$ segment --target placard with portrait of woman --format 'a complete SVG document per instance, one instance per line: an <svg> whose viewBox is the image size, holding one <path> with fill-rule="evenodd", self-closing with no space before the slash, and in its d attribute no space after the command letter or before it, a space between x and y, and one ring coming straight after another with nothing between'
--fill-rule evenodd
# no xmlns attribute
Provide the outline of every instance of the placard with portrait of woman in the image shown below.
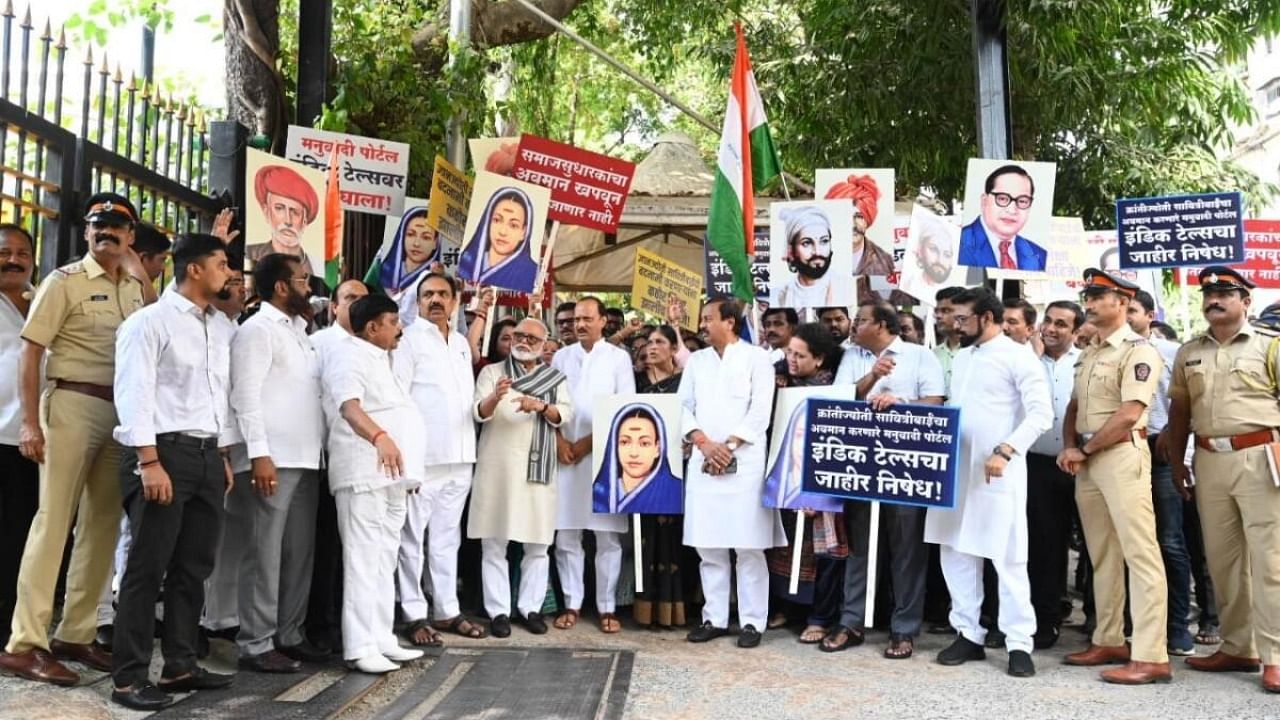
<svg viewBox="0 0 1280 720"><path fill-rule="evenodd" d="M550 191L546 188L487 172L478 172L476 178L468 213L464 241L458 259L458 277L466 281L526 293L533 292L537 279Z"/></svg>
<svg viewBox="0 0 1280 720"><path fill-rule="evenodd" d="M683 410L677 395L635 394L596 397L593 419L593 511L599 513L658 514L679 514L683 512L683 462L680 431Z"/></svg>

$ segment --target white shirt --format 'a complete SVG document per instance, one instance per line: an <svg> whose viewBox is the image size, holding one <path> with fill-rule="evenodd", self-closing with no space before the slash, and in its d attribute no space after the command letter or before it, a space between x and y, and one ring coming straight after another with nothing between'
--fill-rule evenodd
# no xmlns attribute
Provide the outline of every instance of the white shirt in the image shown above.
<svg viewBox="0 0 1280 720"><path fill-rule="evenodd" d="M175 291L131 315L119 328L116 343L114 394L119 424L112 435L121 444L128 447L155 446L157 434L174 432L210 436L225 436L220 445L227 445L229 395L231 335L228 322L217 320L220 313L209 305L202 311L179 292Z"/></svg>
<svg viewBox="0 0 1280 720"><path fill-rule="evenodd" d="M472 409L475 398L475 387L470 346L466 337L451 329L446 337L433 322L424 320L411 325L404 330L399 346L392 354L395 370L402 383L410 388L410 394L426 426L425 462L427 466L468 463L476 461L476 435Z"/></svg>
<svg viewBox="0 0 1280 720"><path fill-rule="evenodd" d="M270 303L264 302L257 313L236 330L231 365L231 402L249 458L270 457L277 467L315 469L319 467L323 430L318 357L306 332L306 321L299 317L291 318Z"/></svg>
<svg viewBox="0 0 1280 720"><path fill-rule="evenodd" d="M409 395L407 387L400 382L394 373L390 353L363 339L348 335L332 346L324 364L322 380L326 403L332 404L325 413L332 416L328 440L329 484L331 492L348 489L355 492L370 491L398 483L413 487L421 482L425 465L426 430L421 415ZM376 450L372 443L356 434L350 423L341 416L340 409L343 402L358 400L363 411L392 438L403 456L404 476L389 478L379 466Z"/></svg>
<svg viewBox="0 0 1280 720"><path fill-rule="evenodd" d="M882 394L894 395L905 402L913 402L926 397L945 397L946 391L942 367L933 351L922 346L906 342L900 337L895 337L880 355L894 358L895 366L890 374L876 381L866 395L866 399ZM877 359L876 355L856 344L845 351L833 384L855 384L870 371Z"/></svg>
<svg viewBox="0 0 1280 720"><path fill-rule="evenodd" d="M343 327L336 323L316 332L309 336L317 355L319 375L323 378L326 362L335 347L341 342L351 336ZM322 396L323 426L326 433L333 420L333 405L324 394L324 388L322 382Z"/></svg>
<svg viewBox="0 0 1280 720"><path fill-rule="evenodd" d="M563 373L566 377L574 409L573 417L568 427L561 428L564 437L572 442L591 434L593 409L595 398L602 395L635 393L635 378L633 362L628 352L601 339L594 344L590 352L586 351L580 342L558 350L553 357L551 366Z"/></svg>
<svg viewBox="0 0 1280 720"><path fill-rule="evenodd" d="M1160 337L1153 333L1149 338L1150 342L1155 346L1164 361L1164 365L1152 403L1149 408L1149 414L1147 428L1150 434L1161 433L1168 423L1168 413L1170 402L1168 392L1171 380L1171 375L1175 357L1180 345Z"/></svg>
<svg viewBox="0 0 1280 720"><path fill-rule="evenodd" d="M8 297L0 293L0 444L18 446L22 415L20 400L20 383L19 363L24 344L20 337L25 318Z"/></svg>
<svg viewBox="0 0 1280 720"><path fill-rule="evenodd" d="M1073 346L1069 346L1068 351L1055 361L1046 353L1040 357L1049 384L1054 416L1052 428L1044 433L1031 445L1029 452L1055 457L1064 449L1063 429L1065 414L1073 393L1075 366L1078 362L1081 351Z"/></svg>

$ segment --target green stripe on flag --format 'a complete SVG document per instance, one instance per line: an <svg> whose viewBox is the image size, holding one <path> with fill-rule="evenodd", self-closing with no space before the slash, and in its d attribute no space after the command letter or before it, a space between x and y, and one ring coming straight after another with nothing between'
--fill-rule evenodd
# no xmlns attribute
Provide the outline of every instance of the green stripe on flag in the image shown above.
<svg viewBox="0 0 1280 720"><path fill-rule="evenodd" d="M761 191L775 178L781 174L781 163L772 139L767 123L762 123L749 132L750 154L752 166L752 181L755 191Z"/></svg>

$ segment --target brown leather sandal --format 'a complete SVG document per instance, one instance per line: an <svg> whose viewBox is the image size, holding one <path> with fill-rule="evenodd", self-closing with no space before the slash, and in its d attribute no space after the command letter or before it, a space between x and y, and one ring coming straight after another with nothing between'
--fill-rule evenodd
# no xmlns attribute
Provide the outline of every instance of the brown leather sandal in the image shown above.
<svg viewBox="0 0 1280 720"><path fill-rule="evenodd" d="M619 618L613 613L603 613L599 619L599 624L601 631L607 634L612 634L619 633L622 629Z"/></svg>
<svg viewBox="0 0 1280 720"><path fill-rule="evenodd" d="M579 618L579 611L571 609L566 609L558 615L553 625L558 629L565 630L571 629L576 626Z"/></svg>

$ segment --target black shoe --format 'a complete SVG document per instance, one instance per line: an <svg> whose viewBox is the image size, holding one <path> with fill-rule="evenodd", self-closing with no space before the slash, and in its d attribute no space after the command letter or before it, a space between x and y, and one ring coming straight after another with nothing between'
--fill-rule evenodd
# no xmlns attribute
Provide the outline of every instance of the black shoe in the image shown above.
<svg viewBox="0 0 1280 720"><path fill-rule="evenodd" d="M490 631L495 638L506 638L510 636L511 632L511 626L509 617L505 614L501 614L491 618Z"/></svg>
<svg viewBox="0 0 1280 720"><path fill-rule="evenodd" d="M114 702L134 710L147 711L156 711L171 705L174 701L172 697L159 689L148 681L139 681L127 689L113 689L111 697Z"/></svg>
<svg viewBox="0 0 1280 720"><path fill-rule="evenodd" d="M955 634L955 630L948 622L942 622L929 625L926 629L927 634L943 635Z"/></svg>
<svg viewBox="0 0 1280 720"><path fill-rule="evenodd" d="M939 664L950 666L960 665L968 661L985 659L986 655L984 647L959 635L953 643L938 654L936 659Z"/></svg>
<svg viewBox="0 0 1280 720"><path fill-rule="evenodd" d="M1025 651L1015 650L1008 653L1008 675L1015 677L1031 677L1035 675L1035 668L1033 662L1029 653Z"/></svg>
<svg viewBox="0 0 1280 720"><path fill-rule="evenodd" d="M285 656L293 660L304 663L322 663L328 660L330 656L329 652L313 645L305 639L296 645L288 646L277 645L276 649Z"/></svg>
<svg viewBox="0 0 1280 720"><path fill-rule="evenodd" d="M547 633L548 629L547 625L541 613L535 612L531 612L526 615L521 615L521 624L531 633L537 635L542 635Z"/></svg>
<svg viewBox="0 0 1280 720"><path fill-rule="evenodd" d="M993 629L988 632L984 642L984 646L989 649L1002 649L1005 645L1006 638L1004 633L997 629Z"/></svg>
<svg viewBox="0 0 1280 720"><path fill-rule="evenodd" d="M196 668L193 672L185 677L174 680L167 680L162 677L158 685L159 689L167 693L219 689L225 688L231 685L234 679L234 675L213 673L203 668Z"/></svg>
<svg viewBox="0 0 1280 720"><path fill-rule="evenodd" d="M112 624L99 625L96 632L94 643L96 644L109 652L112 650L114 637L114 628Z"/></svg>
<svg viewBox="0 0 1280 720"><path fill-rule="evenodd" d="M272 650L252 656L243 656L239 658L238 664L241 669L270 674L282 674L295 673L300 670L300 663L275 650Z"/></svg>
<svg viewBox="0 0 1280 720"><path fill-rule="evenodd" d="M737 640L738 647L746 649L758 647L762 639L762 633L757 630L753 624L748 624L743 626Z"/></svg>
<svg viewBox="0 0 1280 720"><path fill-rule="evenodd" d="M205 628L201 627L198 630L196 654L196 658L205 659L210 655L211 649L209 637Z"/></svg>
<svg viewBox="0 0 1280 720"><path fill-rule="evenodd" d="M215 630L204 629L204 633L211 639L219 639L234 643L237 639L240 628L237 625L232 627Z"/></svg>
<svg viewBox="0 0 1280 720"><path fill-rule="evenodd" d="M1059 639L1060 631L1056 626L1049 626L1042 631L1038 630L1033 636L1033 644L1035 649L1040 650L1047 649L1053 647Z"/></svg>
<svg viewBox="0 0 1280 720"><path fill-rule="evenodd" d="M695 643L703 643L729 634L728 628L717 628L709 621L704 621L703 624L691 631L687 635L687 641Z"/></svg>

